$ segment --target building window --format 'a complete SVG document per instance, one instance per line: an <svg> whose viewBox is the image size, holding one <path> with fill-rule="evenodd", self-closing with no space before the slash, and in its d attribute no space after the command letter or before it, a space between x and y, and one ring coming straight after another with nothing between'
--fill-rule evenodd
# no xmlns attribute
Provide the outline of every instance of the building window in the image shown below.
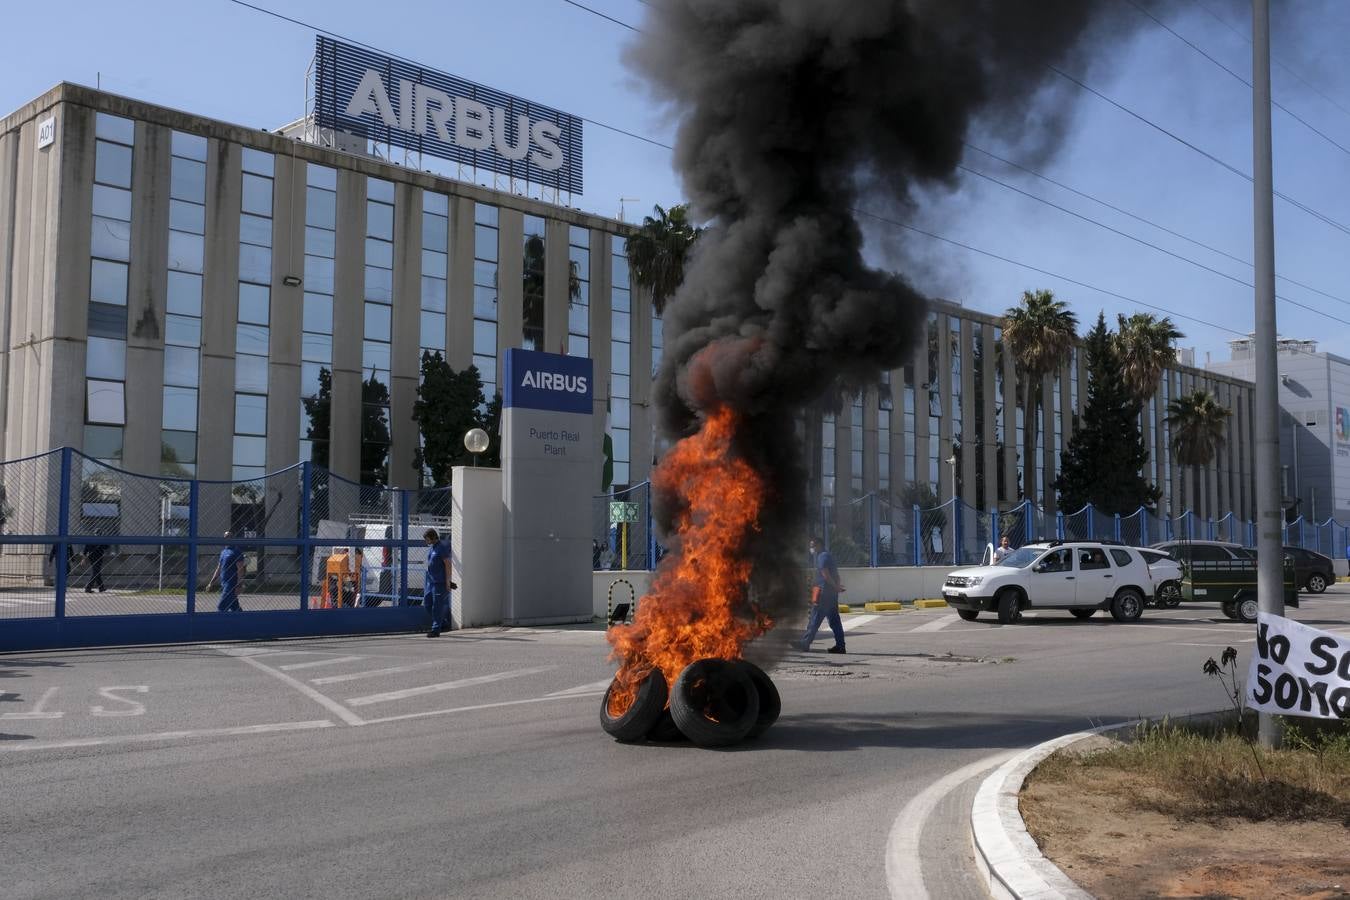
<svg viewBox="0 0 1350 900"><path fill-rule="evenodd" d="M361 480L362 484L385 484L388 479L390 377L392 337L393 269L395 205L395 190L392 182L368 177L367 183L362 359Z"/></svg>
<svg viewBox="0 0 1350 900"><path fill-rule="evenodd" d="M968 452L974 454L975 486L975 501L976 509L982 511L986 509L987 491L986 493L985 444L986 427L984 378L986 370L985 348L983 342L984 325L976 321L971 323L971 353L973 384L973 414L974 425L972 438L968 443Z"/></svg>
<svg viewBox="0 0 1350 900"><path fill-rule="evenodd" d="M173 132L171 139L169 245L164 364L163 429L161 435L161 475L191 478L196 472L198 396L200 377L200 352L206 187L207 139L182 132Z"/></svg>
<svg viewBox="0 0 1350 900"><path fill-rule="evenodd" d="M569 225L569 296L567 354L582 357L589 356L589 305L590 229Z"/></svg>
<svg viewBox="0 0 1350 900"><path fill-rule="evenodd" d="M546 224L543 218L526 214L523 218L524 245L523 250L522 298L522 348L538 351L543 351L546 266Z"/></svg>
<svg viewBox="0 0 1350 900"><path fill-rule="evenodd" d="M850 500L863 496L864 475L863 432L863 400L861 394L855 396L850 408Z"/></svg>
<svg viewBox="0 0 1350 900"><path fill-rule="evenodd" d="M473 363L477 367L484 386L484 396L490 399L497 392L498 264L499 254L498 207L475 202L474 267L474 302Z"/></svg>
<svg viewBox="0 0 1350 900"><path fill-rule="evenodd" d="M446 195L424 191L422 217L422 251L420 345L421 350L438 352L444 355L447 345L447 311L449 250L450 244L449 199Z"/></svg>
<svg viewBox="0 0 1350 900"><path fill-rule="evenodd" d="M904 486L908 488L917 479L916 457L915 378L915 369L911 364L903 367L902 405L902 429L904 444L904 463L903 472Z"/></svg>
<svg viewBox="0 0 1350 900"><path fill-rule="evenodd" d="M610 239L612 260L611 315L611 371L608 421L613 453L613 484L616 489L629 484L631 475L631 383L632 349L631 334L632 300L630 277L624 238L611 234Z"/></svg>
<svg viewBox="0 0 1350 900"><path fill-rule="evenodd" d="M274 160L272 154L244 147L242 165L243 187L240 214L239 275L235 357L235 419L232 455L232 478L237 481L261 478L266 472L266 430L270 328L270 300L272 261L272 211Z"/></svg>
<svg viewBox="0 0 1350 900"><path fill-rule="evenodd" d="M962 369L964 354L961 318L949 315L949 340L951 373L950 377L951 451L953 456L959 458L965 449L963 442L963 418ZM953 472L954 483L951 485L953 497L961 497L964 487L961 472L962 466L958 463Z"/></svg>
<svg viewBox="0 0 1350 900"><path fill-rule="evenodd" d="M325 467L329 464L330 419L327 406L331 401L335 253L336 249L336 170L311 164L306 165L306 194L304 292L302 300L300 458Z"/></svg>
<svg viewBox="0 0 1350 900"><path fill-rule="evenodd" d="M994 367L994 426L997 502L1002 502L1008 495L1005 461L1008 452L1004 422L1005 392L1002 333L1001 327L995 326L993 331L994 355L992 363Z"/></svg>
<svg viewBox="0 0 1350 900"><path fill-rule="evenodd" d="M836 490L836 417L834 413L824 413L822 417L821 447L822 481L821 485L822 509L822 519L827 521L835 504Z"/></svg>

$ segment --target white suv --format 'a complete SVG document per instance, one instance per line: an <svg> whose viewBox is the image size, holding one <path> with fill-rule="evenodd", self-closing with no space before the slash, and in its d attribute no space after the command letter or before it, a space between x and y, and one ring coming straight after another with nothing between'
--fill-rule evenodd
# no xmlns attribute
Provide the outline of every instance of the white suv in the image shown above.
<svg viewBox="0 0 1350 900"><path fill-rule="evenodd" d="M946 577L942 596L964 621L975 621L981 611L996 611L1000 624L1014 623L1026 609L1063 609L1080 619L1090 618L1097 610L1108 609L1117 622L1136 622L1153 593L1153 583L1147 564L1136 549L1098 541L1052 541L1028 545L1011 552L996 564L954 571Z"/></svg>

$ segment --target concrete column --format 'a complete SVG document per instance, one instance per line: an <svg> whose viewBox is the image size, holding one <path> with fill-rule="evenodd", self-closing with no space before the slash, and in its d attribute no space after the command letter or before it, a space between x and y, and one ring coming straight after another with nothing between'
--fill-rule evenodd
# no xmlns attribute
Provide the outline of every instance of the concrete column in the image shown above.
<svg viewBox="0 0 1350 900"><path fill-rule="evenodd" d="M612 386L611 317L611 299L613 268L607 233L592 229L590 241L590 284L589 315L590 355L593 361L595 382L593 396L592 435L594 443L594 470L592 483L596 494L601 492L603 462L603 440L606 424L606 402ZM634 400L630 401L632 431L630 448L633 456L630 474L633 484L646 480L646 465L640 468L638 462L649 463L638 456L639 434L639 415L648 411ZM646 446L650 446L651 436L647 427Z"/></svg>
<svg viewBox="0 0 1350 900"><path fill-rule="evenodd" d="M495 382L502 385L503 361L506 349L522 346L523 316L523 277L524 251L523 213L504 206L499 208L497 371ZM546 237L546 255L548 250Z"/></svg>
<svg viewBox="0 0 1350 900"><path fill-rule="evenodd" d="M1012 353L1005 347L1002 355L1003 361L1003 392L1004 471L1005 487L1004 495L999 498L1000 503L1012 506L1019 502L1018 487L1018 458L1021 451L1021 442L1018 437L1017 428L1017 411L1020 405L1019 383Z"/></svg>
<svg viewBox="0 0 1350 900"><path fill-rule="evenodd" d="M963 318L961 324L960 347L962 365L961 378L962 448L960 465L962 486L960 499L969 506L974 506L976 498L976 460L981 451L981 437L978 426L980 420L975 408L974 345L972 328L975 323L971 320ZM966 522L966 529L973 530L974 523Z"/></svg>
<svg viewBox="0 0 1350 900"><path fill-rule="evenodd" d="M653 386L653 313L651 293L648 288L632 286L630 290L631 306L631 341L630 380L632 399L631 463L633 467L632 478L634 483L649 479L652 467L662 451L661 441L656 432L658 414ZM611 320L608 313L605 317L605 330L607 347L611 331Z"/></svg>
<svg viewBox="0 0 1350 900"><path fill-rule="evenodd" d="M420 473L414 466L414 454L418 444L418 427L412 416L420 375L421 248L422 244L422 190L403 183L396 183L395 234L399 237L394 246L394 300L392 320L390 430L389 483L395 487L411 489L420 486Z"/></svg>
<svg viewBox="0 0 1350 900"><path fill-rule="evenodd" d="M475 221L474 200L452 195L449 200L451 241L449 267L449 297L447 307L447 361L454 370L460 371L472 364L473 324L473 278Z"/></svg>
<svg viewBox="0 0 1350 900"><path fill-rule="evenodd" d="M878 388L870 387L863 392L862 461L862 496L877 491L879 487Z"/></svg>
<svg viewBox="0 0 1350 900"><path fill-rule="evenodd" d="M569 229L568 222L550 218L545 220L545 277L544 350L553 353L566 353L570 299L570 272Z"/></svg>
<svg viewBox="0 0 1350 900"><path fill-rule="evenodd" d="M18 224L15 217L18 135L14 132L0 134L0 313L3 331L0 347L4 353L0 366L0 432L4 435L6 459L15 458L9 455L9 411L16 398L10 396L12 357L14 304L13 275L15 232Z"/></svg>
<svg viewBox="0 0 1350 900"><path fill-rule="evenodd" d="M984 428L979 436L982 443L984 481L985 485L984 508L980 510L982 516L991 507L996 506L1001 499L998 494L998 466L996 437L995 368L997 363L993 338L994 324L982 323L982 341L983 369L982 378L983 420Z"/></svg>
<svg viewBox="0 0 1350 900"><path fill-rule="evenodd" d="M451 562L453 579L460 587L451 593L451 618L453 628L475 627L500 624L503 616L503 582L504 512L502 470L493 468L453 467L452 472Z"/></svg>
<svg viewBox="0 0 1350 900"><path fill-rule="evenodd" d="M848 502L852 499L851 488L851 431L849 427L850 415L849 407L845 404L834 418L834 471L833 526L839 534L850 534L850 522L851 508Z"/></svg>
<svg viewBox="0 0 1350 900"><path fill-rule="evenodd" d="M937 490L939 503L944 503L953 497L954 491L951 468L945 461L951 455L952 447L951 391L951 354L949 320L947 314L939 314L937 322L938 344L937 388L942 415L939 420L938 471L939 477Z"/></svg>
<svg viewBox="0 0 1350 900"><path fill-rule="evenodd" d="M1048 514L1059 510L1054 490L1050 486L1055 479L1056 461L1054 446L1055 417L1058 413L1054 405L1054 390L1055 374L1045 376L1043 384L1042 429L1039 439L1037 451L1043 466L1042 472L1038 474L1037 489L1040 502Z"/></svg>
<svg viewBox="0 0 1350 900"><path fill-rule="evenodd" d="M236 329L238 302L239 233L242 187L242 154L239 145L212 139L208 148L205 246L202 315L202 366L199 396L197 474L202 479L229 479L232 472Z"/></svg>
<svg viewBox="0 0 1350 900"><path fill-rule="evenodd" d="M304 276L304 232L306 209L306 182L305 163L291 156L278 154L274 161L274 196L272 226L272 266L269 319L269 393L267 410L266 468L271 473L299 463L301 335L304 285L285 285L287 276ZM278 503L274 493L278 488L295 489L298 483L288 479L272 479L269 483L268 510L277 509L268 525L269 534L295 534L295 511L299 506L293 496Z"/></svg>
<svg viewBox="0 0 1350 900"><path fill-rule="evenodd" d="M364 244L366 229L366 178L349 170L338 169L333 352L333 381L331 419L330 468L333 473L352 481L360 481L361 383L363 378L361 345L364 331Z"/></svg>

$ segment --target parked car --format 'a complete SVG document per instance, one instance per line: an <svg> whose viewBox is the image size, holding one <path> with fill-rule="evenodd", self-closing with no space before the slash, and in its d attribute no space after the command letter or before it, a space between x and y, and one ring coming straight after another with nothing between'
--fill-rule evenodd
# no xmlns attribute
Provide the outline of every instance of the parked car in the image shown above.
<svg viewBox="0 0 1350 900"><path fill-rule="evenodd" d="M1180 604L1181 594L1182 566L1177 560L1164 551L1147 548L1135 548L1148 566L1154 590L1154 605L1163 608L1175 608Z"/></svg>
<svg viewBox="0 0 1350 900"><path fill-rule="evenodd" d="M1324 592L1329 585L1335 583L1335 573L1332 559L1320 553L1303 548L1291 546L1284 546L1285 556L1293 559L1296 575L1296 582L1300 589L1304 589L1311 593L1318 594Z"/></svg>
<svg viewBox="0 0 1350 900"><path fill-rule="evenodd" d="M1136 622L1154 591L1147 563L1136 549L1097 541L1050 541L1025 545L996 564L957 570L946 576L942 595L964 621L975 621L983 610L995 612L1001 625L1015 622L1025 610L1062 609L1083 620L1106 608L1118 622Z"/></svg>

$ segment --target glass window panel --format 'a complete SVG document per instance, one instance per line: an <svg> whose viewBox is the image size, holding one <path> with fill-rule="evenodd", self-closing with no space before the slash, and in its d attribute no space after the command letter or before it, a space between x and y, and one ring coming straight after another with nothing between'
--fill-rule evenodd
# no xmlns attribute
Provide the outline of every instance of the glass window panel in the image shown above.
<svg viewBox="0 0 1350 900"><path fill-rule="evenodd" d="M131 217L131 208L132 198L131 191L103 185L94 185L93 190L93 204L92 211L94 216L125 221L129 221Z"/></svg>
<svg viewBox="0 0 1350 900"><path fill-rule="evenodd" d="M375 303L366 303L364 311L364 338L369 340L390 341L391 316L391 306Z"/></svg>
<svg viewBox="0 0 1350 900"><path fill-rule="evenodd" d="M242 177L242 191L241 212L266 216L270 216L272 211L272 197L273 183L272 179L253 174L245 173Z"/></svg>
<svg viewBox="0 0 1350 900"><path fill-rule="evenodd" d="M581 357L589 356L589 340L587 337L574 334L569 334L567 355Z"/></svg>
<svg viewBox="0 0 1350 900"><path fill-rule="evenodd" d="M576 293L571 299L572 305L578 305L589 306L590 286L589 282L585 281L581 281L576 284Z"/></svg>
<svg viewBox="0 0 1350 900"><path fill-rule="evenodd" d="M422 244L423 248L432 250L443 251L448 247L448 220L445 216L431 215L423 215L423 233Z"/></svg>
<svg viewBox="0 0 1350 900"><path fill-rule="evenodd" d="M201 343L201 319L197 317L184 316L171 314L166 316L166 343L180 346L199 347Z"/></svg>
<svg viewBox="0 0 1350 900"><path fill-rule="evenodd" d="M271 153L252 148L244 147L242 157L242 171L270 178L274 175L274 159Z"/></svg>
<svg viewBox="0 0 1350 900"><path fill-rule="evenodd" d="M120 381L108 381L87 379L86 421L95 424L125 425L125 404L124 383Z"/></svg>
<svg viewBox="0 0 1350 900"><path fill-rule="evenodd" d="M168 385L191 387L199 387L199 353L198 349L166 345L164 353L164 383Z"/></svg>
<svg viewBox="0 0 1350 900"><path fill-rule="evenodd" d="M307 192L306 224L332 230L336 229L336 196L334 192L310 187Z"/></svg>
<svg viewBox="0 0 1350 900"><path fill-rule="evenodd" d="M269 340L269 329L265 326L250 324L238 324L236 335L236 353L266 356L268 352Z"/></svg>
<svg viewBox="0 0 1350 900"><path fill-rule="evenodd" d="M176 131L172 134L171 143L171 152L173 156L204 162L208 159L208 149L207 138L200 136Z"/></svg>
<svg viewBox="0 0 1350 900"><path fill-rule="evenodd" d="M373 178L367 178L367 196L369 200L380 201L390 204L394 203L395 196L394 191L394 186L392 182Z"/></svg>
<svg viewBox="0 0 1350 900"><path fill-rule="evenodd" d="M474 314L476 318L495 320L497 314L496 299L496 292L494 288L475 286L474 291Z"/></svg>
<svg viewBox="0 0 1350 900"><path fill-rule="evenodd" d="M367 265L391 269L393 265L393 245L390 241L373 238L367 238L365 244L365 261Z"/></svg>
<svg viewBox="0 0 1350 900"><path fill-rule="evenodd" d="M125 380L126 341L117 339L96 337L91 337L87 339L86 360L86 377L98 379Z"/></svg>
<svg viewBox="0 0 1350 900"><path fill-rule="evenodd" d="M475 220L476 224L496 227L499 221L498 208L489 204L479 203L475 203Z"/></svg>
<svg viewBox="0 0 1350 900"><path fill-rule="evenodd" d="M362 343L362 357L363 377L369 378L372 369L380 373L387 373L390 368L390 345L384 342L367 340Z"/></svg>
<svg viewBox="0 0 1350 900"><path fill-rule="evenodd" d="M478 224L475 228L475 255L476 259L493 262L498 260L498 230Z"/></svg>
<svg viewBox="0 0 1350 900"><path fill-rule="evenodd" d="M302 334L302 359L312 362L330 364L332 360L332 336L328 334L317 334L306 332Z"/></svg>
<svg viewBox="0 0 1350 900"><path fill-rule="evenodd" d="M489 388L489 383L493 381L495 390L496 364L495 356L489 355L476 354L473 358L473 364L478 368L480 376L484 383L484 394L489 400L492 396L492 392Z"/></svg>
<svg viewBox="0 0 1350 900"><path fill-rule="evenodd" d="M475 320L473 346L474 353L487 356L495 356L497 348L497 325L493 322Z"/></svg>
<svg viewBox="0 0 1350 900"><path fill-rule="evenodd" d="M240 244L239 277L241 281L249 281L261 284L270 284L272 280L271 276L272 262L272 252L270 248L257 246L249 244Z"/></svg>
<svg viewBox="0 0 1350 900"><path fill-rule="evenodd" d="M305 227L305 253L332 259L335 255L335 232L327 229L312 227Z"/></svg>
<svg viewBox="0 0 1350 900"><path fill-rule="evenodd" d="M202 235L173 230L169 231L168 251L168 268L177 271L191 273L202 273L204 264L204 239Z"/></svg>
<svg viewBox="0 0 1350 900"><path fill-rule="evenodd" d="M192 464L196 462L196 451L197 441L195 432L174 431L166 430L161 432L161 462L174 462L182 464Z"/></svg>
<svg viewBox="0 0 1350 900"><path fill-rule="evenodd" d="M611 376L611 395L615 397L627 398L631 397L631 388L630 377L616 374Z"/></svg>
<svg viewBox="0 0 1350 900"><path fill-rule="evenodd" d="M383 203L367 202L367 224L366 233L367 237L374 237L389 240L393 240L393 206Z"/></svg>
<svg viewBox="0 0 1350 900"><path fill-rule="evenodd" d="M331 334L333 330L333 297L305 292L303 299L303 331L318 332Z"/></svg>
<svg viewBox="0 0 1350 900"><path fill-rule="evenodd" d="M610 407L610 412L611 426L615 428L621 428L628 429L630 426L630 404L627 399L611 398Z"/></svg>
<svg viewBox="0 0 1350 900"><path fill-rule="evenodd" d="M631 288L630 280L629 263L627 257L622 255L617 255L613 258L612 265L612 283L615 288L619 288L627 290Z"/></svg>
<svg viewBox="0 0 1350 900"><path fill-rule="evenodd" d="M240 283L239 291L238 322L250 323L264 326L269 323L270 301L270 287L246 283Z"/></svg>
<svg viewBox="0 0 1350 900"><path fill-rule="evenodd" d="M308 186L332 191L336 190L337 178L336 170L309 162L306 166L306 182Z"/></svg>
<svg viewBox="0 0 1350 900"><path fill-rule="evenodd" d="M421 307L426 310L441 312L446 311L446 296L447 282L439 278L423 277L421 281Z"/></svg>
<svg viewBox="0 0 1350 900"><path fill-rule="evenodd" d="M630 332L631 328L631 318L629 313L615 311L612 315L612 339L626 342L631 340Z"/></svg>
<svg viewBox="0 0 1350 900"><path fill-rule="evenodd" d="M240 220L240 239L243 243L267 247L272 245L272 221L269 217L242 214Z"/></svg>
<svg viewBox="0 0 1350 900"><path fill-rule="evenodd" d="M132 170L132 151L129 147L100 140L96 142L95 180L101 183L130 189Z"/></svg>
<svg viewBox="0 0 1350 900"><path fill-rule="evenodd" d="M171 198L200 204L204 202L206 189L206 163L174 156L171 161Z"/></svg>
<svg viewBox="0 0 1350 900"><path fill-rule="evenodd" d="M442 216L448 216L449 203L449 199L447 195L427 191L423 193L423 210L428 213L436 214Z"/></svg>
<svg viewBox="0 0 1350 900"><path fill-rule="evenodd" d="M388 303L392 303L392 270L372 267L366 267L365 272L365 299Z"/></svg>
<svg viewBox="0 0 1350 900"><path fill-rule="evenodd" d="M255 394L235 393L235 421L234 430L236 434L247 435L266 435L267 397Z"/></svg>
<svg viewBox="0 0 1350 900"><path fill-rule="evenodd" d="M572 245L569 249L569 259L575 270L576 276L584 281L589 280L589 251Z"/></svg>
<svg viewBox="0 0 1350 900"><path fill-rule="evenodd" d="M630 477L630 467L628 462L616 460L613 465L614 484L628 484Z"/></svg>
<svg viewBox="0 0 1350 900"><path fill-rule="evenodd" d="M233 442L233 459L235 467L246 467L257 468L265 465L266 437L259 437L236 435ZM241 477L236 468L236 478Z"/></svg>
<svg viewBox="0 0 1350 900"><path fill-rule="evenodd" d="M119 427L85 425L84 431L83 452L96 459L111 460L120 460L122 455L123 429Z"/></svg>
<svg viewBox="0 0 1350 900"><path fill-rule="evenodd" d="M544 219L540 217L531 215L523 215L523 234L526 236L535 236L544 237L546 227Z"/></svg>
<svg viewBox="0 0 1350 900"><path fill-rule="evenodd" d="M168 287L167 310L170 313L195 316L201 316L202 275L169 271L168 276Z"/></svg>
<svg viewBox="0 0 1350 900"><path fill-rule="evenodd" d="M421 315L420 328L420 344L422 348L435 349L444 351L446 347L446 317L443 313L423 311Z"/></svg>
<svg viewBox="0 0 1350 900"><path fill-rule="evenodd" d="M94 259L91 263L91 278L90 299L97 302L125 306L127 302L128 267L125 263L120 263Z"/></svg>
<svg viewBox="0 0 1350 900"><path fill-rule="evenodd" d="M578 335L587 335L589 331L589 307L575 304L569 307L569 332Z"/></svg>
<svg viewBox="0 0 1350 900"><path fill-rule="evenodd" d="M171 200L169 225L171 229L199 235L204 234L204 208L201 204L179 200Z"/></svg>
<svg viewBox="0 0 1350 900"><path fill-rule="evenodd" d="M306 362L301 364L301 397L314 397L320 392L320 373L324 367L320 362ZM305 414L302 407L302 434L305 429Z"/></svg>
<svg viewBox="0 0 1350 900"><path fill-rule="evenodd" d="M652 338L652 343L654 347L663 347L663 321L657 316L653 315L651 320Z"/></svg>
<svg viewBox="0 0 1350 900"><path fill-rule="evenodd" d="M443 279L447 277L448 269L448 254L428 250L424 250L422 256L422 275Z"/></svg>
<svg viewBox="0 0 1350 900"><path fill-rule="evenodd" d="M569 225L569 244L577 247L584 248L588 250L590 245L590 234L589 229L575 225Z"/></svg>
<svg viewBox="0 0 1350 900"><path fill-rule="evenodd" d="M611 300L611 307L614 311L631 312L631 299L629 290L616 288L612 291Z"/></svg>
<svg viewBox="0 0 1350 900"><path fill-rule="evenodd" d="M255 393L266 394L268 389L268 361L266 357L242 354L236 356L235 377L235 390Z"/></svg>
<svg viewBox="0 0 1350 900"><path fill-rule="evenodd" d="M127 335L127 317L125 305L115 305L99 302L90 302L88 316L88 332L90 336L118 338L125 339Z"/></svg>
<svg viewBox="0 0 1350 900"><path fill-rule="evenodd" d="M311 292L332 295L334 291L334 260L313 256L305 256L304 286Z"/></svg>
<svg viewBox="0 0 1350 900"><path fill-rule="evenodd" d="M129 261L130 222L95 216L92 220L91 237L91 255L105 259L125 261Z"/></svg>
<svg viewBox="0 0 1350 900"><path fill-rule="evenodd" d="M476 261L474 267L474 282L475 286L487 287L495 289L497 280L497 274L498 268L495 262Z"/></svg>
<svg viewBox="0 0 1350 900"><path fill-rule="evenodd" d="M254 481L264 478L267 474L264 466L252 466L234 465L232 468L232 480L237 482L246 481Z"/></svg>
<svg viewBox="0 0 1350 900"><path fill-rule="evenodd" d="M630 435L628 429L616 429L611 431L614 456L616 460L630 460Z"/></svg>
<svg viewBox="0 0 1350 900"><path fill-rule="evenodd" d="M101 112L96 114L96 134L98 138L116 141L130 145L134 143L135 129L135 124L133 120Z"/></svg>
<svg viewBox="0 0 1350 900"><path fill-rule="evenodd" d="M630 345L618 342L612 342L611 349L611 364L613 373L627 376L631 374Z"/></svg>

